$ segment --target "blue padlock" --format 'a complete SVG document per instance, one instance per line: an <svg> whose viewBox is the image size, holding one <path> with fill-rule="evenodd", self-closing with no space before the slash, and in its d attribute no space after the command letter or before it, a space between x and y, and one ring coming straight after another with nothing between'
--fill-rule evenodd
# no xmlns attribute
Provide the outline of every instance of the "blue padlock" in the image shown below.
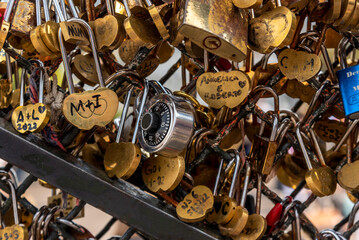
<svg viewBox="0 0 359 240"><path fill-rule="evenodd" d="M344 106L345 116L351 119L359 119L359 65L354 66L347 68L346 57L345 50L346 52L346 47L349 42L348 38L343 38L339 44L338 48L338 52L340 61L340 66L342 70L338 70L337 73L338 80L343 103Z"/></svg>

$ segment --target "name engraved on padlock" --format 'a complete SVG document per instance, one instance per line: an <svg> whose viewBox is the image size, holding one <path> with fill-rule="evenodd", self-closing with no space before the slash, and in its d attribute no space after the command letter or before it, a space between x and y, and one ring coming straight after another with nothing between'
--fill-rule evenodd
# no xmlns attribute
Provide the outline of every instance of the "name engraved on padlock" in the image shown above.
<svg viewBox="0 0 359 240"><path fill-rule="evenodd" d="M321 67L321 61L319 56L305 52L301 51L297 51L293 49L286 49L281 52L278 57L279 67L280 71L289 79L296 79L300 81L304 81L309 79L313 77L320 71Z"/></svg>
<svg viewBox="0 0 359 240"><path fill-rule="evenodd" d="M100 88L94 91L88 91L81 93L72 94L65 98L63 105L63 111L64 115L69 122L75 126L81 129L90 129L96 125L100 126L104 126L108 124L112 120L116 113L118 104L117 96L114 92L109 89L105 88Z"/></svg>
<svg viewBox="0 0 359 240"><path fill-rule="evenodd" d="M12 114L12 122L13 126L17 131L21 133L30 132L38 132L42 130L49 120L49 116L50 114L48 110L45 105L41 103L37 103L32 105L22 106L17 107Z"/></svg>
<svg viewBox="0 0 359 240"><path fill-rule="evenodd" d="M232 72L205 73L200 76L197 81L197 88L198 92L201 97L209 106L217 109L226 106L232 108L238 106L245 98L248 94L250 86L248 76L244 73L240 71L230 71Z"/></svg>
<svg viewBox="0 0 359 240"><path fill-rule="evenodd" d="M87 35L82 27L78 23L70 22L61 22L60 25L64 39L67 42L72 44L81 45L88 45L89 43L89 39L88 41Z"/></svg>
<svg viewBox="0 0 359 240"><path fill-rule="evenodd" d="M178 216L182 221L189 222L194 222L204 220L206 213L210 211L213 207L214 202L214 198L211 191L208 187L200 185L192 189L190 193L186 195L184 199L177 205L176 210Z"/></svg>
<svg viewBox="0 0 359 240"><path fill-rule="evenodd" d="M314 126L314 129L318 136L323 140L327 142L331 142L338 143L341 139L342 137L345 133L347 128L343 122L341 122L334 120L327 120L329 119L321 121L317 121Z"/></svg>
<svg viewBox="0 0 359 240"><path fill-rule="evenodd" d="M183 176L185 168L185 162L182 156L179 156L174 158L170 158L161 156L151 157L144 162L142 168L142 178L145 184L151 191L156 192L160 190L167 191L174 190L180 182Z"/></svg>
<svg viewBox="0 0 359 240"><path fill-rule="evenodd" d="M340 90L344 107L345 113L346 116L352 119L356 119L359 118L359 75L357 74L359 70L359 65L337 71L337 74L339 81Z"/></svg>

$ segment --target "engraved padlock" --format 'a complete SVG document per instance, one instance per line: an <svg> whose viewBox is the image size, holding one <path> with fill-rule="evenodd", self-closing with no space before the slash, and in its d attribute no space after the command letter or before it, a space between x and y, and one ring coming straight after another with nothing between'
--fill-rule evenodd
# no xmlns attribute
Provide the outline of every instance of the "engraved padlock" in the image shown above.
<svg viewBox="0 0 359 240"><path fill-rule="evenodd" d="M202 48L223 58L237 62L240 62L246 58L247 45L248 18L244 11L244 10L236 8L233 4L231 0L187 0L181 2L181 6L178 15L179 25L178 32L188 39Z"/></svg>
<svg viewBox="0 0 359 240"><path fill-rule="evenodd" d="M195 111L192 105L184 99L179 97L174 96L156 81L149 81L152 87L158 90L158 94L151 98L146 105L145 110L141 117L141 126L139 141L142 148L147 152L170 157L178 156L186 147L192 136L194 129L195 115Z"/></svg>
<svg viewBox="0 0 359 240"><path fill-rule="evenodd" d="M339 55L341 70L338 70L337 73L338 80L343 103L344 106L345 116L351 119L358 119L359 117L359 65L354 66L347 68L345 50L346 52L346 47L350 41L346 38L343 38L340 42L338 49L339 49L338 53Z"/></svg>

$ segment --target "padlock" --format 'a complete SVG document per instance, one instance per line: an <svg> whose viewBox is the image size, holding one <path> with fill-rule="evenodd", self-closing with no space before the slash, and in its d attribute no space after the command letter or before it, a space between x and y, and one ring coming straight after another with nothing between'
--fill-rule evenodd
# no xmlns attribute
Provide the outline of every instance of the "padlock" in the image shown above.
<svg viewBox="0 0 359 240"><path fill-rule="evenodd" d="M110 144L107 149L104 156L104 164L105 170L110 177L114 177L127 179L134 173L138 166L140 162L141 158L141 150L137 144L136 146L137 136L140 124L140 117L144 109L148 93L148 82L146 81L144 85L144 89L142 95L135 126L131 142L122 142L120 138L122 134L125 121L128 110L131 97L133 89L133 87L129 90L126 96L125 101L124 107L122 112L115 143Z"/></svg>
<svg viewBox="0 0 359 240"><path fill-rule="evenodd" d="M248 20L247 15L244 10L235 8L231 0L206 0L202 1L194 0L186 0L181 2L180 10L179 10L177 18L178 24L178 32L183 36L202 48L212 53L229 60L240 62L245 59L246 55L247 35ZM201 21L197 21L198 18L202 19Z"/></svg>
<svg viewBox="0 0 359 240"><path fill-rule="evenodd" d="M249 23L248 38L248 44L251 49L257 51L261 53L268 53L272 51L275 47L282 48L291 43L294 36L295 31L297 24L297 20L295 14L287 8L281 5L281 1L277 0L275 8L263 13L261 16L257 17L252 16L252 18Z"/></svg>
<svg viewBox="0 0 359 240"><path fill-rule="evenodd" d="M245 208L246 200L248 192L248 186L250 178L251 170L251 168L248 162L245 162L245 174L242 192L239 206L236 206L234 215L230 221L226 224L219 225L219 230L220 228L221 233L227 236L234 237L240 234L246 225L248 220L249 214L247 209ZM235 179L233 178L232 182ZM238 153L237 151L236 156Z"/></svg>
<svg viewBox="0 0 359 240"><path fill-rule="evenodd" d="M257 86L252 92L259 94L263 91L267 91L267 92L271 93L274 99L274 112L271 112L273 120L272 128L270 136L268 139L263 137L264 127L265 123L263 120L262 124L258 139L260 145L253 143L251 151L251 155L253 156L254 160L258 162L258 171L265 177L271 173L274 161L276 151L278 147L278 143L275 141L279 122L280 121L279 116L279 102L277 94L270 88L261 86ZM264 150L262 153L257 151L257 147L261 145L263 146L259 148Z"/></svg>
<svg viewBox="0 0 359 240"><path fill-rule="evenodd" d="M15 4L17 4L16 9L13 16L10 31L10 33L15 35L19 37L24 37L29 35L31 30L35 27L35 5L32 1L26 0L20 0Z"/></svg>
<svg viewBox="0 0 359 240"><path fill-rule="evenodd" d="M158 10L151 0L144 0L147 6L147 9L153 21L163 40L167 40L169 38L169 34L163 21Z"/></svg>
<svg viewBox="0 0 359 240"><path fill-rule="evenodd" d="M62 12L60 5L58 1L53 1L56 12L58 17L59 17L60 21L59 25L62 33L62 36L66 42L77 45L89 45L89 41L88 38L90 38L90 41L94 39L94 35L91 29L88 25L88 23L78 18L77 12L76 11L72 11L72 13L76 15L74 18L68 19L67 20L67 16L66 12ZM60 0L62 1L60 2L64 4L64 0ZM93 44L91 42L91 48L93 48ZM68 0L70 4L70 1L72 4L72 0ZM91 30L91 33L88 31ZM59 43L60 44L60 48L61 48L61 44Z"/></svg>
<svg viewBox="0 0 359 240"><path fill-rule="evenodd" d="M45 79L43 71L44 71L44 66L42 62L38 60L31 60L34 62L39 63L40 67L39 69L35 69L35 71L39 71L39 82L38 99L38 103L33 104L29 104L24 106L25 79L25 75L21 77L20 95L20 104L13 112L11 117L13 126L17 131L21 133L30 132L40 132L47 124L50 118L50 111L47 107L43 102L43 97L44 83ZM22 75L26 74L26 69L23 69Z"/></svg>
<svg viewBox="0 0 359 240"><path fill-rule="evenodd" d="M182 98L174 96L156 81L148 81L156 90L157 94L149 100L146 104L145 110L141 117L141 125L139 139L139 143L144 150L150 153L155 153L163 156L172 157L178 156L185 148L190 140L194 130L195 111L192 105Z"/></svg>
<svg viewBox="0 0 359 240"><path fill-rule="evenodd" d="M10 20L11 15L14 10L15 2L15 0L9 0L6 7L5 13L0 30L0 49L2 49L6 39L8 39L7 38L11 23Z"/></svg>
<svg viewBox="0 0 359 240"><path fill-rule="evenodd" d="M98 74L98 81L100 87L95 90L86 91L82 93L75 93L75 89L72 78L72 74L70 69L70 65L67 59L67 55L62 36L62 29L60 26L58 34L60 46L70 95L65 98L63 103L62 110L65 117L71 124L81 129L90 130L94 125L104 126L112 121L117 111L118 101L116 93L106 87L103 78L98 56L93 32L89 25L84 20L73 18L68 21L77 23L85 27L89 36L97 74Z"/></svg>
<svg viewBox="0 0 359 240"><path fill-rule="evenodd" d="M124 21L126 17L125 15L115 14L111 7L111 1L105 1L107 8L108 15L102 18L98 18L91 24L95 35L98 49L101 51L108 50L106 49L112 50L116 49L121 45L125 38L126 34L124 26Z"/></svg>
<svg viewBox="0 0 359 240"><path fill-rule="evenodd" d="M184 222L196 222L204 220L207 213L212 210L214 203L214 199L213 195L211 191L208 187L202 185L198 185L191 190L177 206L176 209L177 216Z"/></svg>
<svg viewBox="0 0 359 240"><path fill-rule="evenodd" d="M347 162L338 172L337 177L339 185L346 190L351 192L355 192L359 190L359 181L358 174L356 174L358 167L359 161L352 162L353 140L353 133L350 133L350 134L347 140L346 153Z"/></svg>
<svg viewBox="0 0 359 240"><path fill-rule="evenodd" d="M253 89L258 86L261 85L266 85L269 79L275 75L278 71L278 63L276 63L268 64L269 59L272 55L276 53L275 49L273 51L267 54L265 54L261 61L261 62L260 66L256 68L254 73L252 87ZM283 77L272 87L275 92L279 95L284 94L285 92L286 87L288 79L285 77ZM265 97L270 97L273 96L269 93L266 93L262 96Z"/></svg>
<svg viewBox="0 0 359 240"><path fill-rule="evenodd" d="M43 56L49 56L53 54L55 53L53 52L52 52L50 48L48 48L46 44L44 42L40 33L41 27L42 29L41 18L41 2L40 0L36 0L35 2L36 8L36 27L30 31L30 38L31 42L38 53ZM58 32L54 33L57 34L57 33Z"/></svg>
<svg viewBox="0 0 359 240"><path fill-rule="evenodd" d="M302 123L298 122L296 128L296 135L300 145L300 147L304 156L305 160L307 166L309 171L306 173L305 178L307 184L314 194L320 197L332 195L336 189L336 177L334 171L327 166L321 157L319 157L320 162L322 167L317 168L313 168L312 164L309 157L307 150L302 137L300 128ZM317 139L312 139L315 140Z"/></svg>
<svg viewBox="0 0 359 240"><path fill-rule="evenodd" d="M28 239L28 232L27 228L20 224L17 205L16 196L16 189L13 182L8 178L4 180L9 186L11 192L10 192L9 196L12 200L12 206L14 214L14 225L11 226L7 226L2 230L1 239L9 239L12 237L19 240L24 240ZM1 173L1 175L7 177L7 174Z"/></svg>
<svg viewBox="0 0 359 240"><path fill-rule="evenodd" d="M249 215L246 225L243 230L238 236L232 237L233 240L240 240L238 239L244 240L261 239L265 233L267 228L267 226L266 219L262 216L260 214L261 205L262 185L262 180L261 175L259 172L257 175L257 184L256 205L256 213Z"/></svg>
<svg viewBox="0 0 359 240"><path fill-rule="evenodd" d="M134 15L132 15L130 8L128 4L128 0L124 0L123 2L126 10L127 16L127 17L124 22L124 26L127 33L132 40L144 45L148 48L152 47L160 41L160 35L156 27L153 23L145 21L142 19Z"/></svg>
<svg viewBox="0 0 359 240"><path fill-rule="evenodd" d="M235 198L235 187L237 184L239 173L241 163L238 151L234 151L235 157L235 165L233 173L232 181L230 189L228 196L224 194L219 194L219 187L221 176L222 171L223 173L223 167L224 161L222 158L219 166L215 184L213 192L214 200L214 207L212 211L207 214L206 219L210 222L214 222L218 224L223 225L227 224L233 218L236 211L237 204Z"/></svg>
<svg viewBox="0 0 359 240"><path fill-rule="evenodd" d="M350 41L346 38L343 38L340 42L338 52L340 61L340 65L342 70L337 71L338 80L343 103L345 112L345 116L351 119L359 119L359 94L356 93L359 89L359 80L358 76L359 70L359 65L354 66L346 69L346 54L345 56L346 47Z"/></svg>

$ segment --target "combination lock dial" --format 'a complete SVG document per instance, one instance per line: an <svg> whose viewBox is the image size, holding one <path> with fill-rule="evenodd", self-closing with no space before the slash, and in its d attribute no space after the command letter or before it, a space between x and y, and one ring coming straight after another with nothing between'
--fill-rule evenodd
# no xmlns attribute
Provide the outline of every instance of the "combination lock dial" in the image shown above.
<svg viewBox="0 0 359 240"><path fill-rule="evenodd" d="M139 140L141 147L148 152L170 157L178 156L186 147L192 136L194 128L194 110L192 105L181 98L162 93L152 97L146 105L145 110L141 117L141 128Z"/></svg>
<svg viewBox="0 0 359 240"><path fill-rule="evenodd" d="M159 144L163 141L169 130L170 125L171 121L171 116L170 109L164 102L158 102L150 108L148 112L143 115L141 123L141 126L143 130L143 136L146 143L151 146L155 146Z"/></svg>

